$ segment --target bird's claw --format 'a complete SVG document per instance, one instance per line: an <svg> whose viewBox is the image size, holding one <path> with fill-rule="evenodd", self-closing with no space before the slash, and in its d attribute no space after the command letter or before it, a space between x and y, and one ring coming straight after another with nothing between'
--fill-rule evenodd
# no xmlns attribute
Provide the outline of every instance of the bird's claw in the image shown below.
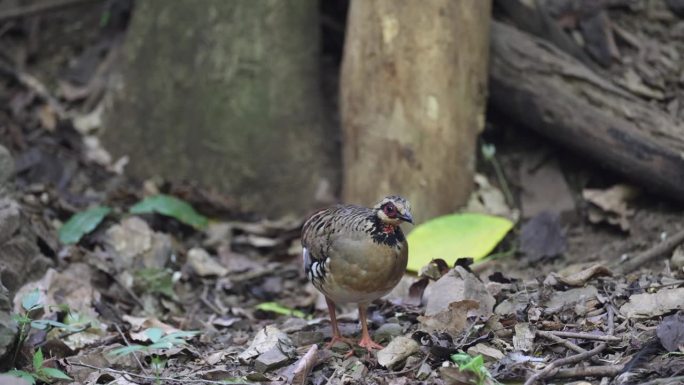
<svg viewBox="0 0 684 385"><path fill-rule="evenodd" d="M365 336L359 341L358 346L365 348L367 350L378 349L376 350L384 349L384 346L383 346L378 343L377 343L370 338L370 336Z"/></svg>
<svg viewBox="0 0 684 385"><path fill-rule="evenodd" d="M341 336L333 336L331 339L325 346L326 349L331 349L336 343L341 342L350 346L354 346L354 342L352 339L343 337Z"/></svg>

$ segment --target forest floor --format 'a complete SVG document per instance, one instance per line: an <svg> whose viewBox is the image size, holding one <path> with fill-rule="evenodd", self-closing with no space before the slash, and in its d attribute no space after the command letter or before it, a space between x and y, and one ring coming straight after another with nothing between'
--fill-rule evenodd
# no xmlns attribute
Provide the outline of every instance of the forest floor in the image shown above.
<svg viewBox="0 0 684 385"><path fill-rule="evenodd" d="M13 359L14 368L40 375L40 368L56 368L78 383L183 383L408 384L419 383L456 384L529 383L537 379L551 383L684 384L684 314L684 260L682 207L628 184L624 180L520 127L512 127L492 112L481 144L493 144L506 181L502 181L490 161L480 158L477 201L488 210L521 219L495 252L500 256L475 265L461 259L452 270L439 260L428 265L419 276L407 276L389 296L372 304L369 311L373 337L388 348L370 354L358 349L348 358L349 345L324 346L332 332L323 298L307 281L301 267L299 231L303 218L256 220L219 193L188 183L171 183L155 177L134 182L125 175L126 159L113 159L97 141L108 76L115 70L130 5L125 1L112 1L104 13L101 4L85 4L31 18L0 21L0 143L9 149L15 160L14 192L41 237L41 249L55 264L39 281L27 284L17 293L14 313L38 320ZM146 196L162 193L179 198L213 221L200 231L178 217L155 214L130 214L129 208ZM97 204L112 208L102 223L73 246L60 244L57 231L71 216ZM356 312L344 307L339 318L344 336L359 336ZM514 205L502 204L500 188L507 184L514 195ZM628 27L639 16L614 15ZM654 42L666 38L652 25ZM44 357L37 361L38 347Z"/></svg>

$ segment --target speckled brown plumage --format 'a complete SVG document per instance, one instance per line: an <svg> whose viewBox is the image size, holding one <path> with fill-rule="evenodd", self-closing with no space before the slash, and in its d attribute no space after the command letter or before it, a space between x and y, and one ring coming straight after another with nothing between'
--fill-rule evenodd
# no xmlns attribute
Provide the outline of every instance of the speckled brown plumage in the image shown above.
<svg viewBox="0 0 684 385"><path fill-rule="evenodd" d="M341 338L337 329L334 311L334 303L358 303L362 323L363 335L360 345L368 347L376 347L380 346L370 340L365 323L365 309L368 303L387 294L400 280L405 270L408 257L408 245L399 224L403 222L412 222L409 204L405 199L397 196L388 196L372 208L349 205L338 205L316 212L305 222L302 232L303 255L305 272L313 285L326 296L333 325L333 341Z"/></svg>

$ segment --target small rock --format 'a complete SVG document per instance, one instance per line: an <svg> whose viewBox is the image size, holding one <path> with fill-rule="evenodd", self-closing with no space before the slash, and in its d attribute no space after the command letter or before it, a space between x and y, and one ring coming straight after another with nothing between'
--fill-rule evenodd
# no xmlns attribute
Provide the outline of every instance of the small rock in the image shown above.
<svg viewBox="0 0 684 385"><path fill-rule="evenodd" d="M306 346L319 343L323 341L324 337L323 333L314 331L300 331L292 334L292 339L295 346Z"/></svg>
<svg viewBox="0 0 684 385"><path fill-rule="evenodd" d="M426 363L423 363L418 370L416 374L416 379L417 379L422 381L427 379L431 374L432 373L432 369L430 365Z"/></svg>
<svg viewBox="0 0 684 385"><path fill-rule="evenodd" d="M259 355L255 362L255 370L262 373L275 369L287 364L289 357L282 352L278 347L275 347Z"/></svg>
<svg viewBox="0 0 684 385"><path fill-rule="evenodd" d="M375 332L374 335L377 340L391 340L392 338L403 334L403 328L400 324L396 323L385 323L378 328Z"/></svg>
<svg viewBox="0 0 684 385"><path fill-rule="evenodd" d="M309 325L305 319L294 317L287 319L281 326L281 330L286 333L291 333L301 331Z"/></svg>
<svg viewBox="0 0 684 385"><path fill-rule="evenodd" d="M0 384L3 385L30 385L30 382L22 378L7 374L0 374Z"/></svg>
<svg viewBox="0 0 684 385"><path fill-rule="evenodd" d="M228 270L211 257L207 251L201 248L194 247L188 251L188 263L192 268L196 274L202 277L211 276L217 276L221 277L228 274Z"/></svg>
<svg viewBox="0 0 684 385"><path fill-rule="evenodd" d="M387 347L377 352L377 360L380 365L389 369L404 361L406 358L419 351L420 346L416 341L411 338L403 336L399 336L390 342Z"/></svg>
<svg viewBox="0 0 684 385"><path fill-rule="evenodd" d="M681 245L677 247L673 253L671 260L671 264L676 270L680 270L680 271L684 269L684 247L683 249Z"/></svg>

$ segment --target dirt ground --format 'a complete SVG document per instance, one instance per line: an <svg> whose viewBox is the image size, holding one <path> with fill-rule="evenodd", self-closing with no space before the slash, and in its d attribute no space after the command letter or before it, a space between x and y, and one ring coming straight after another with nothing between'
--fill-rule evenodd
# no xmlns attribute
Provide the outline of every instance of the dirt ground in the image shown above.
<svg viewBox="0 0 684 385"><path fill-rule="evenodd" d="M42 347L44 366L61 370L76 383L188 383L439 384L530 383L532 374L545 383L610 384L684 384L684 316L677 312L684 309L684 252L676 244L657 249L683 232L682 206L639 186L633 186L593 162L491 112L480 145L493 144L504 178L500 177L491 161L480 156L477 171L500 193L508 188L513 200L504 208L520 221L486 262L472 265L462 260L452 270L435 261L418 277L408 275L391 295L374 303L369 311L374 337L388 348L372 355L358 349L348 358L349 346L324 347L331 333L324 300L307 281L300 264L299 233L303 218L261 220L237 207L229 197L194 183L172 184L154 177L141 182L125 175L125 160L112 159L96 140L108 76L114 71L131 4L127 1L110 1L107 9L97 2L53 11L38 17L0 21L0 142L11 151L16 164L14 193L41 232L42 249L56 264L37 282L28 284L17 295L16 313L22 313L21 300L38 287L43 294L42 305L68 304L70 311L48 307L40 318L66 323L70 312L81 316L79 329L33 329L11 366L29 372L35 368L35 348ZM627 31L641 31L657 49L684 55L683 40L672 40L684 24L656 8L639 11L621 8L611 10L611 19ZM180 197L213 221L202 231L171 217L157 214L127 215L128 207L154 192ZM111 206L114 211L77 245L60 245L55 231L71 216L95 204ZM657 73L647 86L672 93L658 103L681 117L684 104L671 104L684 96L681 73L665 64L654 64ZM610 69L618 75L645 59L630 45L620 42L622 61ZM343 335L359 336L356 311L343 307L340 318ZM339 35L327 32L326 70L334 72ZM453 356L461 353L483 357L470 371ZM626 262L646 253L654 255L635 269L622 270ZM481 184L477 197L486 208L492 209ZM162 330L166 337L151 335L150 330ZM198 335L184 335L181 331L198 331ZM129 348L114 356L112 349ZM328 19L324 27L341 22Z"/></svg>

